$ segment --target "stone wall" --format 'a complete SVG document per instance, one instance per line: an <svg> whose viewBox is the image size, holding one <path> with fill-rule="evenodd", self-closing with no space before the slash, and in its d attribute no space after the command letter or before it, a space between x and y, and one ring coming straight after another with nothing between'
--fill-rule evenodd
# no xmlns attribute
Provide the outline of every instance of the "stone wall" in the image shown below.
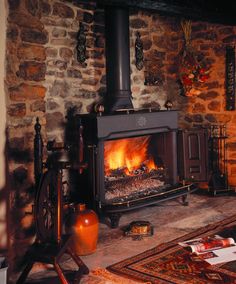
<svg viewBox="0 0 236 284"><path fill-rule="evenodd" d="M158 103L162 109L165 102L169 98L173 103L174 108L179 109L179 128L188 128L199 125L204 126L208 126L214 124L226 124L228 137L227 142L227 168L229 176L229 185L236 186L236 149L235 145L236 121L236 111L226 111L225 82L225 61L226 45L234 46L236 39L236 27L203 22L192 22L192 31L191 42L193 50L202 57L209 67L210 71L210 77L205 83L198 87L201 92L198 96L190 97L182 96L181 86L178 82L179 76L179 65L184 45L184 38L183 31L181 27L181 19L174 17L166 17L158 15L158 13L142 12L131 13L130 20L131 46L132 90L133 100L135 107L149 106L150 105L155 107ZM159 76L162 80L158 86L144 86L144 70L138 71L135 67L134 52L135 32L139 30L144 46L144 57L158 65Z"/></svg>
<svg viewBox="0 0 236 284"><path fill-rule="evenodd" d="M33 143L35 118L39 117L42 128L42 134L45 145L48 140L55 139L59 141L63 141L66 116L69 109L74 107L78 113L89 112L95 102L100 100L106 91L104 23L104 11L96 6L93 2L81 1L79 5L76 1L44 0L8 0L9 12L7 28L6 78L5 83L7 106L8 138L9 142L9 168L11 176L11 203L12 229L11 233L12 249L12 260L17 263L18 256L22 256L22 249L18 245L22 240L32 242L34 228L32 222L32 215L24 213L30 211L34 193L33 162ZM184 44L183 32L180 23L181 19L173 17L165 17L153 12L130 10L131 84L134 107L159 107L163 110L165 101L170 98L175 108L179 109L179 127L190 127L195 124L208 125L214 123L227 123L229 137L228 142L228 168L230 184L236 185L236 111L225 111L225 90L224 86L225 70L225 47L229 44L235 44L236 36L236 27L200 22L192 22L192 45L194 49L201 53L210 65L210 79L202 85L200 95L196 97L182 97L178 79L179 57ZM84 24L87 39L86 64L78 64L76 50L76 39L80 21ZM137 30L140 32L144 47L145 67L139 72L135 66L134 48ZM159 82L157 86L148 86L144 84L145 72L149 67L150 62L157 67Z"/></svg>

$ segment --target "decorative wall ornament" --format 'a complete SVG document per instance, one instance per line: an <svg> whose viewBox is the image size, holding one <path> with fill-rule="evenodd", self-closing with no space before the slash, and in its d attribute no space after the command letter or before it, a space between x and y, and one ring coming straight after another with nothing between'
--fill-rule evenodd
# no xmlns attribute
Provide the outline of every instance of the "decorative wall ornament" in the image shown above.
<svg viewBox="0 0 236 284"><path fill-rule="evenodd" d="M168 99L165 103L164 106L167 110L171 110L173 107L173 102L172 101Z"/></svg>
<svg viewBox="0 0 236 284"><path fill-rule="evenodd" d="M226 63L225 72L225 79L226 97L226 110L235 110L235 47L230 46L226 46L226 58L225 65Z"/></svg>
<svg viewBox="0 0 236 284"><path fill-rule="evenodd" d="M76 48L77 52L77 58L78 62L82 64L85 63L86 57L86 38L84 26L80 21L80 28L77 35L77 44Z"/></svg>
<svg viewBox="0 0 236 284"><path fill-rule="evenodd" d="M200 94L200 85L206 81L209 77L209 69L203 59L199 58L199 54L192 48L191 43L191 21L181 21L181 25L184 33L185 44L181 58L179 74L180 74L180 80L182 87L182 92L184 96L196 96Z"/></svg>
<svg viewBox="0 0 236 284"><path fill-rule="evenodd" d="M145 69L144 73L145 77L144 85L153 86L159 86L163 84L163 78L161 74L160 70L158 70L158 65L157 61L154 60L156 59L150 60L152 59L146 59L145 62Z"/></svg>
<svg viewBox="0 0 236 284"><path fill-rule="evenodd" d="M140 37L140 33L138 32L136 33L135 48L135 64L137 69L140 70L142 69L144 65L143 62L144 57L143 54L143 45L142 41Z"/></svg>

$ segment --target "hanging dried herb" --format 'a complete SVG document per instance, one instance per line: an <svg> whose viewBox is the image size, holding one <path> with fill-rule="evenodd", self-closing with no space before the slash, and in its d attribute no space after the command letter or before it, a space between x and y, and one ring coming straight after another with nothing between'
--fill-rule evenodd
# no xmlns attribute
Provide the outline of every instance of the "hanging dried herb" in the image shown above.
<svg viewBox="0 0 236 284"><path fill-rule="evenodd" d="M182 85L183 91L184 96L196 96L200 94L200 85L206 81L209 77L209 70L206 64L202 59L200 61L196 52L191 45L191 21L181 21L181 25L184 33L185 44L181 58L179 74L180 74L180 81Z"/></svg>

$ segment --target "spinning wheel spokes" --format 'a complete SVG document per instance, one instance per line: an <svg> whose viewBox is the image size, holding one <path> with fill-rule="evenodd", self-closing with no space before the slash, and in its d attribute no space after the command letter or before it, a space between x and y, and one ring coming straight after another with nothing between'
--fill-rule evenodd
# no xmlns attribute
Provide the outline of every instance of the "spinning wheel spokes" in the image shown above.
<svg viewBox="0 0 236 284"><path fill-rule="evenodd" d="M44 197L43 195L42 206L42 216L44 221L44 225L47 230L51 229L53 226L53 220L52 216L53 214L52 205L50 201L49 196L50 186L48 185L45 192L46 193Z"/></svg>
<svg viewBox="0 0 236 284"><path fill-rule="evenodd" d="M36 230L37 238L41 241L50 241L55 238L55 234L56 226L55 222L57 207L57 192L58 172L51 170L43 174L36 196L35 209Z"/></svg>

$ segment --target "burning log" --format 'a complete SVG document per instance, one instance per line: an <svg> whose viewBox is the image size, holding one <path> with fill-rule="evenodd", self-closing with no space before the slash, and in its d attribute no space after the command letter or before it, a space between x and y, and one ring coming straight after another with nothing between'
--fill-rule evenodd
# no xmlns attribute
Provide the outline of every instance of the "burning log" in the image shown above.
<svg viewBox="0 0 236 284"><path fill-rule="evenodd" d="M110 181L114 180L121 179L125 178L127 175L126 176L127 167L122 167L120 168L115 169L111 170L110 171L109 176L105 176L105 181Z"/></svg>
<svg viewBox="0 0 236 284"><path fill-rule="evenodd" d="M109 187L116 183L120 184L121 185L124 183L134 180L138 180L152 178L156 178L163 179L165 175L164 170L165 169L152 170L149 172L144 171L141 169L134 170L136 174L128 175L126 175L124 171L121 170L123 169L117 169L113 171L112 171L111 175L107 176L105 176L105 187Z"/></svg>
<svg viewBox="0 0 236 284"><path fill-rule="evenodd" d="M135 197L135 198L141 195L149 195L158 190L165 188L165 182L164 178L163 169L161 170L154 170L151 172L136 176L126 176L125 178L121 178L116 180L109 180L105 182L105 186L106 192L105 194L106 200L122 199L125 200Z"/></svg>

